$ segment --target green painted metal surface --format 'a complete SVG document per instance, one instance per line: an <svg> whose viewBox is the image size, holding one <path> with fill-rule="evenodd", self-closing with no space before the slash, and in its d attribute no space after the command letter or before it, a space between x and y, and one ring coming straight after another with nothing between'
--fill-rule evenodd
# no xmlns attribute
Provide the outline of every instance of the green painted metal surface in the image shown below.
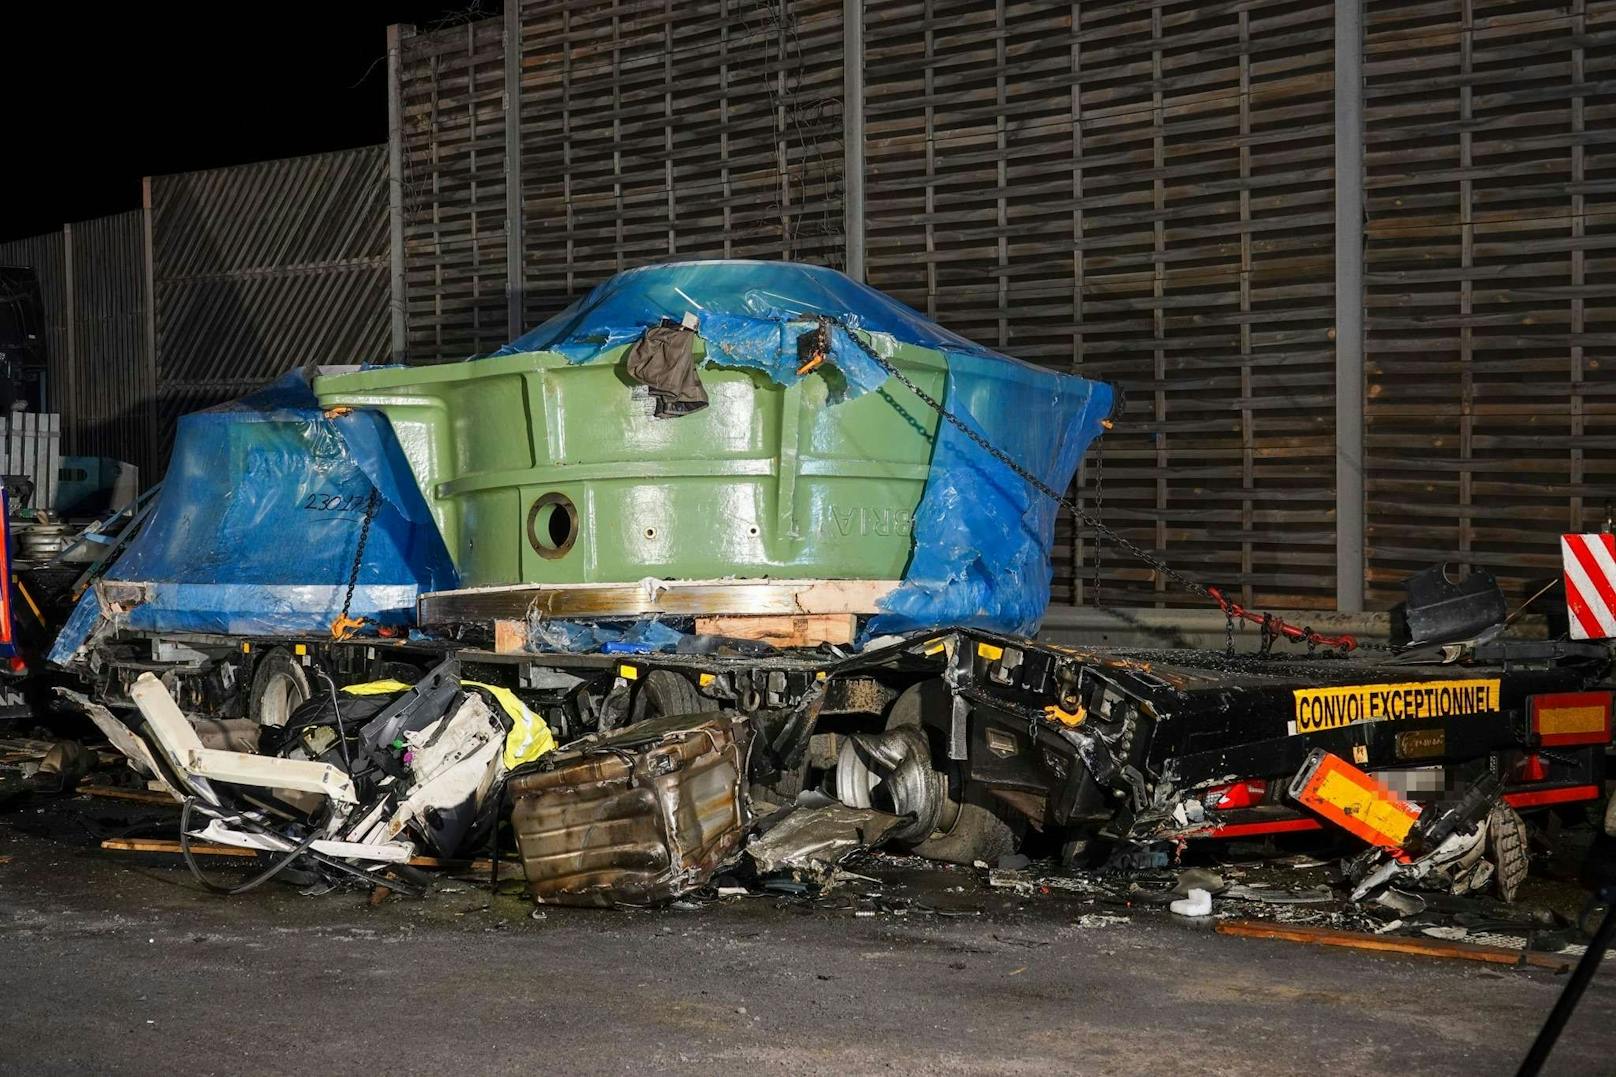
<svg viewBox="0 0 1616 1077"><path fill-rule="evenodd" d="M466 586L519 583L619 582L654 577L900 578L910 555L914 513L926 481L938 417L896 381L879 391L830 405L832 369L785 388L755 371L709 366L700 371L712 403L706 410L675 418L653 418L651 398L622 373L621 350L578 365L552 353L526 353L437 366L367 371L317 378L313 387L324 406L377 407L389 417ZM942 354L901 345L893 359L922 388L941 400L947 369Z"/></svg>

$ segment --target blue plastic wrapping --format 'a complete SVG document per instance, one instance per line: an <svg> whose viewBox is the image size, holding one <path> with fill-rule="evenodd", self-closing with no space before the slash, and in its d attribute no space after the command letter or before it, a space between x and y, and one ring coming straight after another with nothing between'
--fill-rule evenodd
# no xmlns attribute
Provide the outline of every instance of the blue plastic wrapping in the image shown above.
<svg viewBox="0 0 1616 1077"><path fill-rule="evenodd" d="M553 351L578 364L637 340L647 327L694 314L711 363L760 369L778 383L789 385L799 380L796 339L819 318L833 321L829 361L846 378L849 396L869 391L885 382L886 372L849 338L847 329L864 330L877 350L889 347L888 340L964 355L1004 358L939 326L907 306L830 268L796 263L730 260L660 264L618 273L560 313L498 350L497 355L539 351Z"/></svg>
<svg viewBox="0 0 1616 1077"><path fill-rule="evenodd" d="M928 480L915 516L915 548L900 587L880 603L887 612L870 619L865 637L946 626L973 626L1014 634L1035 634L1047 608L1053 574L1050 556L1057 505L946 421L939 428ZM950 353L946 408L1053 490L1067 490L1082 457L1113 408L1113 390L1109 385L1041 370L1013 360Z"/></svg>
<svg viewBox="0 0 1616 1077"><path fill-rule="evenodd" d="M67 666L103 619L101 607L95 590L91 588L84 592L56 637L46 657L48 662L60 666Z"/></svg>
<svg viewBox="0 0 1616 1077"><path fill-rule="evenodd" d="M536 652L566 653L588 653L598 651L610 653L649 653L675 650L686 634L654 617L624 623L547 619L530 623L527 634L529 647Z"/></svg>
<svg viewBox="0 0 1616 1077"><path fill-rule="evenodd" d="M945 406L1053 489L1067 490L1083 455L1113 407L1112 387L1022 363L946 330L905 305L830 268L783 262L709 261L663 264L620 273L496 354L551 350L584 363L637 339L648 326L694 314L711 363L760 369L781 385L798 381L796 339L820 317L833 321L830 360L846 378L848 396L872 390L884 383L888 373L848 336L858 330L879 354L888 355L894 342L937 350L949 361ZM882 603L887 612L871 619L866 636L959 624L1026 634L1035 632L1048 605L1055 505L946 421L940 425L928 482L915 516L915 549L900 587Z"/></svg>
<svg viewBox="0 0 1616 1077"><path fill-rule="evenodd" d="M107 580L144 583L147 601L118 618L135 629L258 635L323 633L340 610L367 497L376 489L380 503L359 573L352 613L389 626L410 624L418 592L456 587L452 563L385 417L366 409L328 420L300 375L290 375L247 399L183 418L164 491L143 532L107 573ZM760 369L781 385L798 381L796 339L821 318L832 322L830 359L852 396L881 386L887 371L850 338L853 331L883 357L901 343L936 350L948 361L945 406L1053 489L1065 490L1114 403L1111 386L1021 363L956 335L891 298L830 269L789 263L712 261L658 265L616 275L556 316L501 349L500 354L550 350L582 364L636 340L648 326L694 314L711 363ZM915 548L900 584L864 636L959 625L1026 634L1034 633L1048 604L1055 505L950 424L941 422L914 527ZM620 647L667 649L680 635L672 628L549 622L534 644L567 651ZM61 633L49 658L64 664L104 620L92 589Z"/></svg>
<svg viewBox="0 0 1616 1077"><path fill-rule="evenodd" d="M106 581L143 584L144 601L118 617L130 629L247 635L289 635L325 632L341 610L371 492L377 491L377 506L358 571L350 613L384 626L412 624L417 594L458 585L451 560L385 415L364 409L327 419L301 373L293 373L241 400L181 418L164 486L144 527L104 575ZM92 591L71 617L52 650L51 661L66 662L94 629L101 613Z"/></svg>

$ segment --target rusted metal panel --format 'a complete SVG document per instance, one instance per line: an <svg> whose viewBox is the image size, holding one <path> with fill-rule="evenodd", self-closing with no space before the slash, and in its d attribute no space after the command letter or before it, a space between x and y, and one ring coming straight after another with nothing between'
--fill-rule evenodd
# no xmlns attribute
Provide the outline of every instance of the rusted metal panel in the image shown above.
<svg viewBox="0 0 1616 1077"><path fill-rule="evenodd" d="M605 906L646 904L670 899L704 883L717 868L739 852L750 817L744 776L748 723L735 715L655 718L548 756L541 771L514 776L509 782L513 823L529 888L540 903Z"/></svg>

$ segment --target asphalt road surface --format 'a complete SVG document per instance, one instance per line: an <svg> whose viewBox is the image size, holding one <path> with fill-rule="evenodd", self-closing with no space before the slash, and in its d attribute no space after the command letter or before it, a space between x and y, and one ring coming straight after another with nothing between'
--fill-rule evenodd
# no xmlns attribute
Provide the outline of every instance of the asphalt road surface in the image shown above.
<svg viewBox="0 0 1616 1077"><path fill-rule="evenodd" d="M233 900L202 893L174 858L102 852L95 841L106 824L78 802L0 815L0 1073L329 1074L760 1072L915 1072L1157 1074L1512 1074L1565 978L1554 973L1224 937L1154 910L1103 910L1067 894L1020 897L986 889L971 871L931 871L907 882L929 899L902 915L750 898L698 908L622 912L551 909L535 920L526 901L450 880L427 899L392 898L375 908L353 890L308 898L278 883ZM1616 1073L1616 976L1608 967L1593 984L1551 1063L1551 1073Z"/></svg>

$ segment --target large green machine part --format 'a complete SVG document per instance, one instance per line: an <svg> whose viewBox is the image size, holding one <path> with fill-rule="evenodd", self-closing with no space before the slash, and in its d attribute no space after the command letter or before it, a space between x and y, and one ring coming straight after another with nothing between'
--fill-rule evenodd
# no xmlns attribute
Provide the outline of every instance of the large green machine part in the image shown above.
<svg viewBox="0 0 1616 1077"><path fill-rule="evenodd" d="M552 352L524 353L435 366L379 369L317 378L313 386L323 405L377 408L388 416L466 586L631 581L646 577L701 579L732 577L898 579L909 559L915 511L927 478L938 416L894 380L876 392L831 404L838 372L825 367L787 388L752 370L711 366L700 369L711 406L678 418L653 418L651 397L625 376L621 348L577 365ZM905 345L892 358L921 389L942 400L947 367L941 353Z"/></svg>

